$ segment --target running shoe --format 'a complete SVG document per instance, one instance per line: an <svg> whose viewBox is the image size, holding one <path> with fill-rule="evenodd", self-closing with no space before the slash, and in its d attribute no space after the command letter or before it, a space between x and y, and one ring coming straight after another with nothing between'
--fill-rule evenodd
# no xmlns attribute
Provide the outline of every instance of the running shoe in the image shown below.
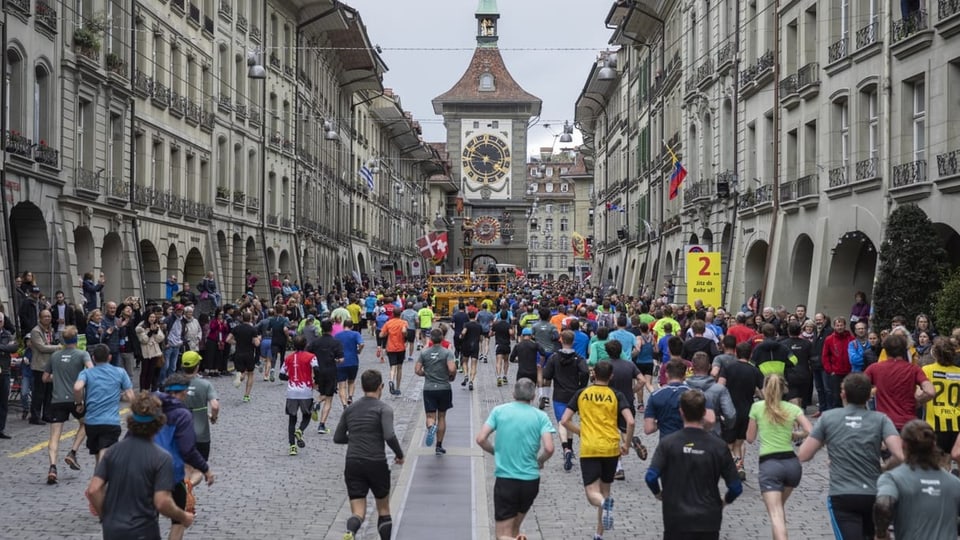
<svg viewBox="0 0 960 540"><path fill-rule="evenodd" d="M563 463L563 467L564 471L569 472L572 470L573 464L573 454L572 450L565 450L564 453Z"/></svg>
<svg viewBox="0 0 960 540"><path fill-rule="evenodd" d="M396 390L394 381L390 380L389 383L389 391L391 395L395 395L396 394Z"/></svg>
<svg viewBox="0 0 960 540"><path fill-rule="evenodd" d="M249 403L250 401L250 396L248 395L244 395L242 400L244 404L245 403Z"/></svg>
<svg viewBox="0 0 960 540"><path fill-rule="evenodd" d="M469 391L473 391L474 390L474 386L473 382L470 382L468 386L469 387Z"/></svg>
<svg viewBox="0 0 960 540"><path fill-rule="evenodd" d="M77 456L75 450L71 450L67 455L64 460L67 465L73 470L78 471L81 469L77 460Z"/></svg>
<svg viewBox="0 0 960 540"><path fill-rule="evenodd" d="M615 474L614 479L618 481L624 481L625 479L625 473L622 469L615 471Z"/></svg>
<svg viewBox="0 0 960 540"><path fill-rule="evenodd" d="M465 376L461 383L461 386L464 387L468 384L469 380L469 378Z"/></svg>
<svg viewBox="0 0 960 540"><path fill-rule="evenodd" d="M497 387L502 387L503 383L502 379L501 377L497 377Z"/></svg>
<svg viewBox="0 0 960 540"><path fill-rule="evenodd" d="M540 410L544 410L549 402L549 398L545 396L544 396L540 398L539 403L539 408Z"/></svg>
<svg viewBox="0 0 960 540"><path fill-rule="evenodd" d="M614 520L613 511L614 501L613 497L608 497L603 501L602 508L602 525L605 530L614 530Z"/></svg>
<svg viewBox="0 0 960 540"><path fill-rule="evenodd" d="M319 412L321 405L320 403L315 403L312 408L311 417L312 421L317 422L319 419Z"/></svg>
<svg viewBox="0 0 960 540"><path fill-rule="evenodd" d="M742 481L746 480L746 473L744 468L742 458L735 458L735 464L737 471L739 479Z"/></svg>
<svg viewBox="0 0 960 540"><path fill-rule="evenodd" d="M641 460L646 460L648 456L648 451L646 447L642 443L639 437L635 436L632 439L632 445L636 452L638 456Z"/></svg>
<svg viewBox="0 0 960 540"><path fill-rule="evenodd" d="M417 343L416 347L416 351L418 351L422 350L422 343Z"/></svg>
<svg viewBox="0 0 960 540"><path fill-rule="evenodd" d="M435 439L437 431L437 425L433 423L427 430L425 441L425 446L429 447L433 446Z"/></svg>
<svg viewBox="0 0 960 540"><path fill-rule="evenodd" d="M317 433L320 434L327 434L329 433L329 429L324 425L326 424L320 424L318 427Z"/></svg>
<svg viewBox="0 0 960 540"><path fill-rule="evenodd" d="M50 465L48 472L47 479L47 484L52 485L57 483L57 469L56 465Z"/></svg>
<svg viewBox="0 0 960 540"><path fill-rule="evenodd" d="M234 388L239 388L241 384L242 380L242 374L238 372L236 373L235 373L233 385L236 387Z"/></svg>
<svg viewBox="0 0 960 540"><path fill-rule="evenodd" d="M270 372L269 376L269 380L270 382L274 382L275 380L275 374L274 369L271 369Z"/></svg>
<svg viewBox="0 0 960 540"><path fill-rule="evenodd" d="M439 446L435 448L435 455L437 456L441 456L446 454L446 450Z"/></svg>
<svg viewBox="0 0 960 540"><path fill-rule="evenodd" d="M486 355L483 355L482 360L484 364L488 363L488 360Z"/></svg>
<svg viewBox="0 0 960 540"><path fill-rule="evenodd" d="M294 456L298 455L298 448L296 444L292 445L290 445L289 452L289 456Z"/></svg>
<svg viewBox="0 0 960 540"><path fill-rule="evenodd" d="M294 434L295 438L296 444L299 448L304 448L305 446L305 442L303 438L303 434L301 429L296 429Z"/></svg>
<svg viewBox="0 0 960 540"><path fill-rule="evenodd" d="M349 531L348 531L343 535L342 540L355 540L355 537L353 533Z"/></svg>

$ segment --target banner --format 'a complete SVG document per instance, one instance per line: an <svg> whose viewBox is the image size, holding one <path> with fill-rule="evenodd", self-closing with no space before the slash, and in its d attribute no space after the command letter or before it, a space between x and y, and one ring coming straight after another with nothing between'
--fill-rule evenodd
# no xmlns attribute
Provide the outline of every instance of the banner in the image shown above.
<svg viewBox="0 0 960 540"><path fill-rule="evenodd" d="M703 252L689 251L686 255L686 270L687 302L691 305L698 299L702 300L705 307L720 307L722 300L722 293L721 254L717 252Z"/></svg>
<svg viewBox="0 0 960 540"><path fill-rule="evenodd" d="M586 258L587 247L585 238L577 232L573 232L571 238L571 245L573 253L573 258Z"/></svg>

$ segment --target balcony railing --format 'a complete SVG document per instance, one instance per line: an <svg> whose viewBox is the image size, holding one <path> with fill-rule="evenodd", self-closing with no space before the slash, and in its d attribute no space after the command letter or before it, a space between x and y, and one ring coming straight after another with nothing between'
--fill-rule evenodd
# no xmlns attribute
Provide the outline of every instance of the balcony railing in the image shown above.
<svg viewBox="0 0 960 540"><path fill-rule="evenodd" d="M154 83L152 77L147 76L143 71L138 69L134 71L133 87L134 91L139 93L146 97L148 97L152 95Z"/></svg>
<svg viewBox="0 0 960 540"><path fill-rule="evenodd" d="M163 108L167 107L169 105L170 97L170 89L163 84L155 81L152 95L152 99L154 104Z"/></svg>
<svg viewBox="0 0 960 540"><path fill-rule="evenodd" d="M918 160L895 166L893 170L892 187L896 188L921 183L927 181L927 165L926 160Z"/></svg>
<svg viewBox="0 0 960 540"><path fill-rule="evenodd" d="M125 78L128 76L126 61L120 56L114 53L108 53L106 59L106 65L107 71Z"/></svg>
<svg viewBox="0 0 960 540"><path fill-rule="evenodd" d="M130 192L130 185L128 181L121 177L114 177L109 179L109 184L107 187L107 196L116 199L125 201L125 202L129 200Z"/></svg>
<svg viewBox="0 0 960 540"><path fill-rule="evenodd" d="M59 163L59 151L46 145L39 145L34 151L34 159L37 163L51 167L58 167Z"/></svg>
<svg viewBox="0 0 960 540"><path fill-rule="evenodd" d="M292 228L292 223L290 219L285 217L284 217L280 219L280 226L283 228L287 229ZM365 237L365 233L363 233L363 237Z"/></svg>
<svg viewBox="0 0 960 540"><path fill-rule="evenodd" d="M856 34L857 46L857 50L862 49L876 43L879 37L879 22L873 22L859 29Z"/></svg>
<svg viewBox="0 0 960 540"><path fill-rule="evenodd" d="M248 209L253 210L258 210L260 206L260 202L259 198L255 197L246 197L246 205Z"/></svg>
<svg viewBox="0 0 960 540"><path fill-rule="evenodd" d="M74 179L75 189L99 194L101 186L100 179L100 175L92 171L86 169L78 168Z"/></svg>
<svg viewBox="0 0 960 540"><path fill-rule="evenodd" d="M720 50L717 55L717 62L718 68L726 64L731 62L735 59L736 53L735 46L733 42L727 42Z"/></svg>
<svg viewBox="0 0 960 540"><path fill-rule="evenodd" d="M36 23L53 32L57 32L57 10L51 4L44 0L36 0L35 7Z"/></svg>
<svg viewBox="0 0 960 540"><path fill-rule="evenodd" d="M891 31L892 35L892 42L897 43L923 30L927 29L929 24L927 12L922 9L909 14L906 18L893 22Z"/></svg>
<svg viewBox="0 0 960 540"><path fill-rule="evenodd" d="M781 100L786 99L797 93L798 82L797 81L797 74L791 74L780 81L779 88L780 91L779 96Z"/></svg>
<svg viewBox="0 0 960 540"><path fill-rule="evenodd" d="M187 101L185 97L180 96L177 92L171 90L170 97L170 104L169 109L171 113L181 116L184 114Z"/></svg>
<svg viewBox="0 0 960 540"><path fill-rule="evenodd" d="M938 20L943 21L952 16L960 13L960 0L939 0L938 5Z"/></svg>
<svg viewBox="0 0 960 540"><path fill-rule="evenodd" d="M232 7L228 0L220 0L219 13L229 19L232 17Z"/></svg>
<svg viewBox="0 0 960 540"><path fill-rule="evenodd" d="M692 183L688 187L684 189L684 200L685 204L690 204L695 202L699 199L713 197L716 193L716 183L711 179L709 180L703 180Z"/></svg>
<svg viewBox="0 0 960 540"><path fill-rule="evenodd" d="M279 147L283 141L282 137L279 133L275 133L269 137L269 144Z"/></svg>
<svg viewBox="0 0 960 540"><path fill-rule="evenodd" d="M803 66L797 73L797 85L800 90L810 86L815 85L820 83L820 67L818 62L812 62Z"/></svg>
<svg viewBox="0 0 960 540"><path fill-rule="evenodd" d="M4 146L7 153L30 158L33 146L33 142L31 139L27 138L15 131L11 130L6 132L5 137Z"/></svg>
<svg viewBox="0 0 960 540"><path fill-rule="evenodd" d="M162 193L151 187L136 185L134 191L133 198L135 204L145 207L160 207L162 197Z"/></svg>
<svg viewBox="0 0 960 540"><path fill-rule="evenodd" d="M697 82L702 85L708 79L713 75L714 69L713 62L711 58L707 58L697 69Z"/></svg>
<svg viewBox="0 0 960 540"><path fill-rule="evenodd" d="M960 148L952 151L937 155L938 177L942 178L950 176L954 176L960 174Z"/></svg>
<svg viewBox="0 0 960 540"><path fill-rule="evenodd" d="M268 214L266 218L267 225L270 226L277 226L279 222L279 216L278 216L274 214Z"/></svg>
<svg viewBox="0 0 960 540"><path fill-rule="evenodd" d="M215 113L211 111L204 111L200 123L202 128L212 130L215 123Z"/></svg>
<svg viewBox="0 0 960 540"><path fill-rule="evenodd" d="M277 69L281 69L281 62L279 56L273 53L272 52L269 58L269 65Z"/></svg>
<svg viewBox="0 0 960 540"><path fill-rule="evenodd" d="M773 184L767 184L758 188L755 192L755 204L757 205L774 201L773 200Z"/></svg>
<svg viewBox="0 0 960 540"><path fill-rule="evenodd" d="M238 14L236 18L236 29L241 32L246 32L248 27L248 22L246 17L242 14Z"/></svg>
<svg viewBox="0 0 960 540"><path fill-rule="evenodd" d="M260 125L261 121L261 115L259 107L251 106L249 109L249 120L251 124Z"/></svg>
<svg viewBox="0 0 960 540"><path fill-rule="evenodd" d="M184 12L185 2L185 0L172 0L171 2L171 6L178 9L181 13Z"/></svg>
<svg viewBox="0 0 960 540"><path fill-rule="evenodd" d="M295 76L295 72L294 68L290 65L288 64L284 64L283 69L285 75L289 77L293 77Z"/></svg>
<svg viewBox="0 0 960 540"><path fill-rule="evenodd" d="M844 37L839 40L831 44L828 48L828 61L832 63L844 58L848 55L848 37Z"/></svg>
<svg viewBox="0 0 960 540"><path fill-rule="evenodd" d="M832 168L829 172L829 187L833 188L843 186L849 183L847 172L847 166L842 166L840 167Z"/></svg>
<svg viewBox="0 0 960 540"><path fill-rule="evenodd" d="M856 162L856 180L859 181L872 179L878 177L879 159L875 157Z"/></svg>
<svg viewBox="0 0 960 540"><path fill-rule="evenodd" d="M293 152L294 146L293 141L289 140L284 140L282 144L282 148L284 152Z"/></svg>
<svg viewBox="0 0 960 540"><path fill-rule="evenodd" d="M250 30L249 34L250 38L256 41L259 41L261 37L261 33L259 27L255 24L250 24Z"/></svg>
<svg viewBox="0 0 960 540"><path fill-rule="evenodd" d="M218 109L222 112L229 113L232 109L232 101L230 97L225 94L220 94L218 101Z"/></svg>
<svg viewBox="0 0 960 540"><path fill-rule="evenodd" d="M201 106L197 104L190 100L189 99L186 108L186 113L185 115L188 122L196 125L202 122L203 118L203 111Z"/></svg>
<svg viewBox="0 0 960 540"><path fill-rule="evenodd" d="M798 178L796 181L796 187L795 194L798 199L818 194L819 192L819 176L816 174L811 174Z"/></svg>
<svg viewBox="0 0 960 540"><path fill-rule="evenodd" d="M247 105L238 103L234 108L237 118L247 118Z"/></svg>

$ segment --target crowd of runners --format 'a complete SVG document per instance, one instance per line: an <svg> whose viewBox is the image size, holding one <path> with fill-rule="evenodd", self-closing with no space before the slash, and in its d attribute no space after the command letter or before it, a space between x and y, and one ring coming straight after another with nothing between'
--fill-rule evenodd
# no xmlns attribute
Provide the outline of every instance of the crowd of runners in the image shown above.
<svg viewBox="0 0 960 540"><path fill-rule="evenodd" d="M787 500L802 481L803 465L825 446L829 456L829 491L824 514L837 538L957 538L960 485L954 461L960 460L960 359L956 353L960 328L941 336L927 315L896 316L890 328L872 328L866 295L857 292L850 314L807 313L805 305L765 307L749 302L736 311L675 301L670 283L658 294L624 295L572 282L510 281L510 287L456 305L450 320L438 321L433 293L423 281L399 286L344 280L327 289L270 279L271 297L259 297L248 272L248 291L234 302L223 303L211 274L199 286L202 298L168 281L167 300L147 303L133 296L120 303L101 297L104 279L85 275L83 306L74 306L58 291L48 303L29 272L21 277L16 307L20 333L0 311L0 395L7 397L14 372L22 403L22 420L49 427L47 484L57 484L62 428L71 416L81 423L62 462L79 471L84 443L96 468L85 494L91 511L101 519L104 538L160 538L158 513L171 519L170 539L181 539L194 518L194 487L216 480L210 465L211 427L222 413L213 377L230 376L246 404L255 398L256 380L285 382L289 456L298 455L311 422L347 449L343 476L351 509L344 540L352 540L364 523L368 492L376 498L377 530L382 540L391 538L389 446L395 465L403 465L404 453L393 425L393 411L381 394L400 395L404 374L421 377L426 445L441 457L454 390L472 393L483 376L512 389L513 400L494 407L476 437L477 446L492 454L495 464L493 502L497 540L525 538L520 526L537 498L541 475L580 472L586 500L598 512L594 540L615 528L615 483L625 479L623 459L647 460L644 481L662 505L664 538L719 538L724 508L742 494L748 458L759 462L758 482L774 539L787 539ZM378 365L361 370L360 355L369 340L376 348L375 361L389 366L385 382ZM1 400L0 438L6 438L7 401ZM639 430L659 439L652 451L643 444ZM554 453L561 455L560 465L544 469ZM747 443L757 443L757 456L747 456ZM131 412L120 418L122 401ZM335 401L340 415L330 422Z"/></svg>

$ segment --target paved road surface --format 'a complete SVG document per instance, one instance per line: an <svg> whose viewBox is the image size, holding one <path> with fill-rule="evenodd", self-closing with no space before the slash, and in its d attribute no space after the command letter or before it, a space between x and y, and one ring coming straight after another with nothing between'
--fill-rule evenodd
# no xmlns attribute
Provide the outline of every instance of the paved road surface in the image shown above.
<svg viewBox="0 0 960 540"><path fill-rule="evenodd" d="M287 455L284 383L256 382L250 403L241 403L241 391L233 388L230 377L212 378L221 396L222 413L213 433L211 465L217 477L214 486L197 488L198 516L186 538L207 539L313 538L341 540L349 510L341 475L345 447L333 444L331 435L318 435L313 424L308 428L307 445L296 458ZM492 362L480 365L480 382L472 393L454 384L454 408L448 413L447 456L439 457L423 445L423 412L419 396L422 380L413 375L412 362L406 363L401 397L383 396L396 411L396 427L408 457L404 466L392 466L395 487L391 496L395 539L429 538L487 540L493 537L493 462L472 441L491 408L510 399L511 387L496 388ZM88 513L82 493L93 470L93 458L81 451L81 471L73 472L61 462L70 441L61 442L59 485L46 486L48 429L20 421L19 408L11 407L7 431L14 439L0 442L0 467L5 500L0 538L59 539L99 539L99 523ZM522 529L530 540L591 539L597 515L584 499L578 465L569 474L563 471L559 451L544 469L540 494ZM616 503L616 529L605 534L606 539L659 538L662 532L661 509L642 481L647 466L632 454L623 460L627 478L612 487ZM825 452L812 462L805 465L803 481L786 506L791 539L832 539L825 504L827 477ZM769 527L756 482L756 446L747 459L748 481L743 495L725 511L722 538L738 539L769 538ZM358 538L376 540L373 500L368 499L368 517ZM361 368L388 369L375 358L373 347L361 354ZM328 426L334 428L341 412L335 403ZM642 437L652 452L657 436ZM71 419L64 431L77 427ZM161 520L164 533L169 523Z"/></svg>

